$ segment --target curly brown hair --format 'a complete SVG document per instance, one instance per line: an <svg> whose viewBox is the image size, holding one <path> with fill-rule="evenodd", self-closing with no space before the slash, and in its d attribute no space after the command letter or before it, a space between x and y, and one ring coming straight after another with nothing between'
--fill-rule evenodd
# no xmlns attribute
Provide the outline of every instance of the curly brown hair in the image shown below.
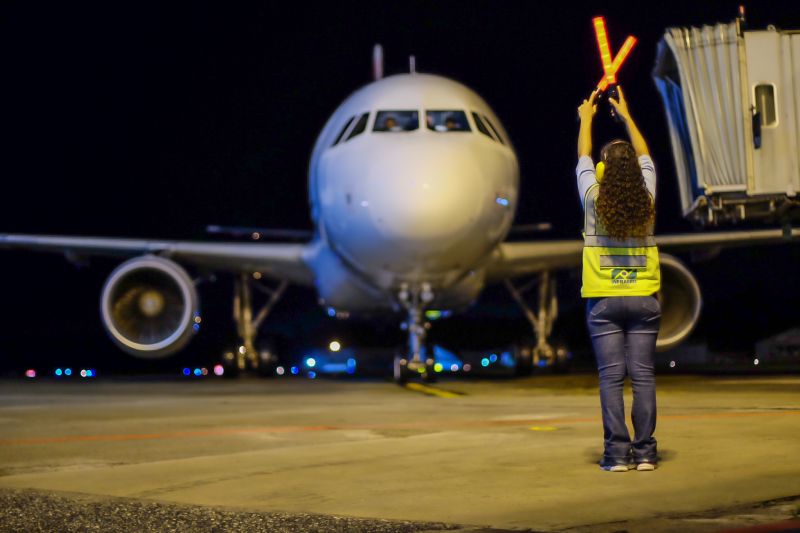
<svg viewBox="0 0 800 533"><path fill-rule="evenodd" d="M601 151L601 157L605 165L605 172L600 184L600 188L596 206L598 218L610 236L614 239L620 240L632 237L641 237L646 235L655 215L655 209L645 184L635 151L629 142L618 140L606 144Z"/></svg>

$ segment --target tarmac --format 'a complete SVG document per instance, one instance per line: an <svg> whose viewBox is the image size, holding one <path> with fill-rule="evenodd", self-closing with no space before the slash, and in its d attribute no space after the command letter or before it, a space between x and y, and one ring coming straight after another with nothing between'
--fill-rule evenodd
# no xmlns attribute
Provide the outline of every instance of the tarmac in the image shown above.
<svg viewBox="0 0 800 533"><path fill-rule="evenodd" d="M800 527L800 375L730 377L658 376L658 436L661 461L656 472L604 472L596 465L603 448L596 375L565 375L490 381L445 381L436 385L411 384L405 388L383 381L309 379L229 380L214 378L175 380L0 380L0 531L441 531L713 531L786 522L781 532Z"/></svg>

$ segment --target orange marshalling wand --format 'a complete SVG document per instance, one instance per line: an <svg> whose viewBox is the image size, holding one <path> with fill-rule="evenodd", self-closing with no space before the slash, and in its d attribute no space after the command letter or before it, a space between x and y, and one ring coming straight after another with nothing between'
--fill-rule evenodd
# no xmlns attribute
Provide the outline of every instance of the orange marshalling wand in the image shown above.
<svg viewBox="0 0 800 533"><path fill-rule="evenodd" d="M594 17L593 22L604 73L603 77L598 83L597 88L602 91L606 89L608 85L616 83L616 74L619 69L629 54L636 42L636 38L632 36L628 36L622 46L617 55L612 60L612 54L605 25L605 19L602 17Z"/></svg>

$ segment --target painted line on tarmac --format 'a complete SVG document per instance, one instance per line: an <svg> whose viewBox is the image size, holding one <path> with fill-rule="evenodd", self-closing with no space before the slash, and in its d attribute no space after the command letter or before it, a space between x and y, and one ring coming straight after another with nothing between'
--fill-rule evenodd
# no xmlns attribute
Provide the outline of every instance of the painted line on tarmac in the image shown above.
<svg viewBox="0 0 800 533"><path fill-rule="evenodd" d="M422 393L427 395L445 398L459 398L464 396L467 394L457 391L453 391L430 386L418 383L406 383L403 388L413 391Z"/></svg>
<svg viewBox="0 0 800 533"><path fill-rule="evenodd" d="M224 428L156 433L85 435L70 435L51 437L39 437L0 439L0 446L8 446L92 442L106 442L228 436L259 434L301 433L306 432L350 430L419 429L468 429L473 428L535 426L544 422L549 426L565 425L581 423L598 423L602 420L598 417L567 418L555 419L545 417L541 419L533 418L526 420L493 420L489 419L467 420L425 420L403 423L369 424L316 425L302 426L275 426ZM690 415L660 415L658 420L689 420L795 416L800 414L799 410L760 412L718 412Z"/></svg>

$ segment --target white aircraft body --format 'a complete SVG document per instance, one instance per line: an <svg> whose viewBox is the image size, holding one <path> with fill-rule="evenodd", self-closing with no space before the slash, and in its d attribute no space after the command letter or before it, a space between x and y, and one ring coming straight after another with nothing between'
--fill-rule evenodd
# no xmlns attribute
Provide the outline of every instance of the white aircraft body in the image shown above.
<svg viewBox="0 0 800 533"><path fill-rule="evenodd" d="M434 362L425 350L426 310L462 310L474 302L487 283L504 282L531 322L537 337L536 346L517 352L518 362L524 366L542 362L559 363L567 351L550 347L548 340L558 310L552 271L581 265L582 240L504 243L511 227L518 199L519 175L516 153L499 119L483 99L467 87L445 77L412 72L378 79L355 92L333 113L317 139L309 166L309 184L313 237L306 243L198 242L31 235L0 235L0 247L62 252L72 259L96 254L130 257L110 275L101 294L101 319L112 340L127 353L146 358L165 357L184 347L200 324L199 299L193 278L182 265L198 270L235 273L234 314L241 343L224 357L232 370L254 368L270 373L275 356L256 350L257 331L289 283L315 287L322 305L342 317L352 312L405 313L409 347L395 359L395 378L401 382L413 374L432 379ZM779 230L658 236L662 269L662 326L658 345L662 348L672 347L687 337L697 321L702 301L696 279L680 261L662 251L782 242L788 238ZM266 303L254 313L253 287L267 293ZM537 282L519 290L511 280L534 275ZM525 301L528 288L537 288L533 310ZM792 230L789 239L800 236L800 231Z"/></svg>

